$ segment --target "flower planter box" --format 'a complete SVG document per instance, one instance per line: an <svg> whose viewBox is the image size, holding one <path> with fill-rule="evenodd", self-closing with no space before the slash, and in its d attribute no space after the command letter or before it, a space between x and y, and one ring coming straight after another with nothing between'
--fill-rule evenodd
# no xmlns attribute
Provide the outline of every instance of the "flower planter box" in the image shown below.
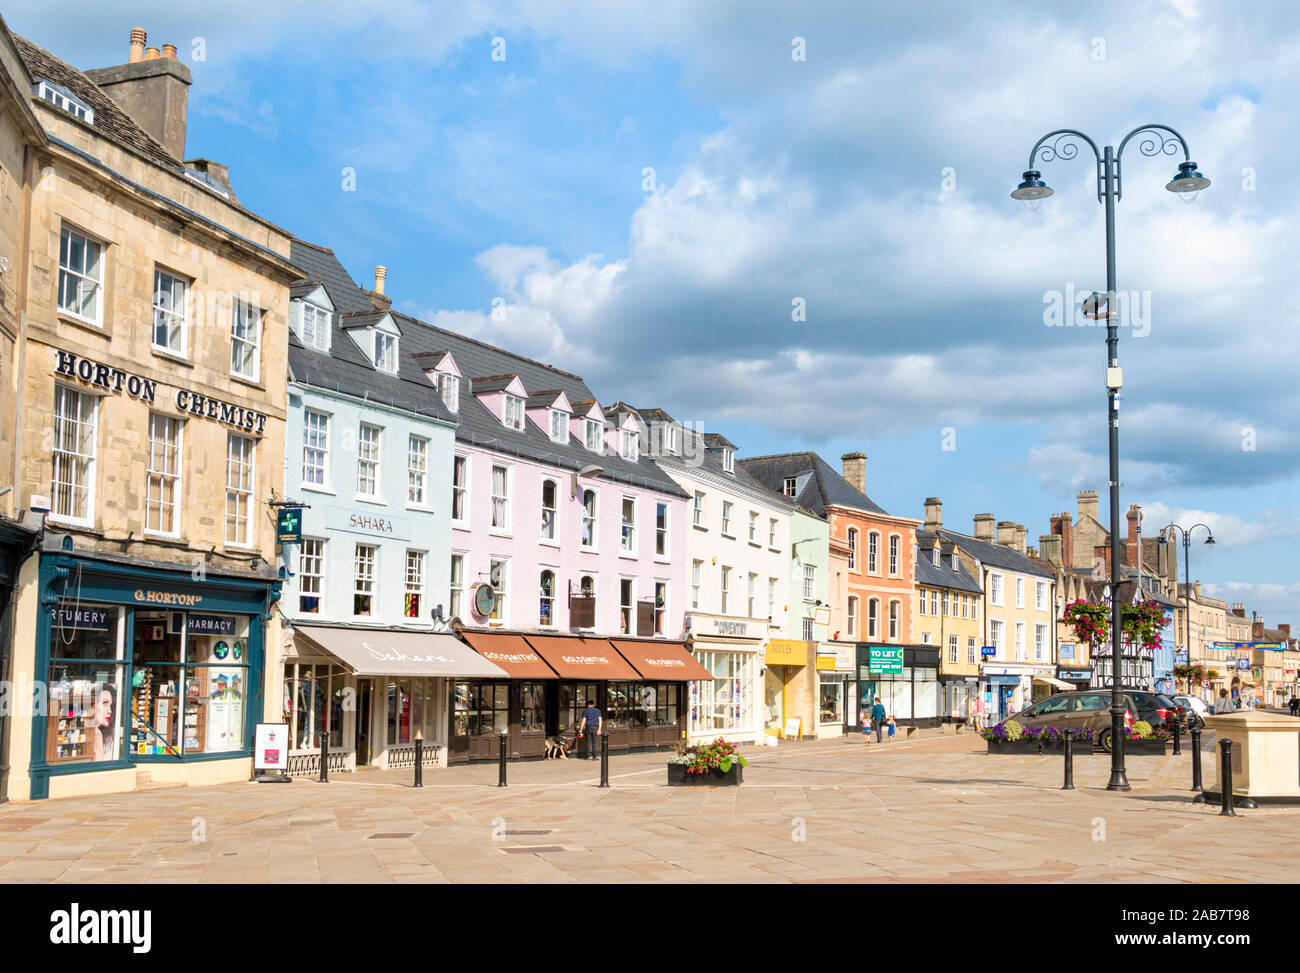
<svg viewBox="0 0 1300 973"><path fill-rule="evenodd" d="M1093 741L1081 741L1075 740L1072 746L1072 757L1079 757L1095 753ZM1055 744L1049 744L1045 743L1042 750L1043 754L1059 756L1064 756L1064 745L1059 743Z"/></svg>
<svg viewBox="0 0 1300 973"><path fill-rule="evenodd" d="M738 762L734 762L730 770L724 774L720 770L713 769L703 774L687 774L687 764L667 764L668 786L739 786L743 780L743 769Z"/></svg>
<svg viewBox="0 0 1300 973"><path fill-rule="evenodd" d="M1013 742L993 740L987 740L987 754L1003 754L1036 755L1038 751L1038 745L1036 741L1017 741Z"/></svg>
<svg viewBox="0 0 1300 973"><path fill-rule="evenodd" d="M1123 751L1125 755L1167 755L1168 741L1144 740L1136 740L1124 739L1123 744Z"/></svg>

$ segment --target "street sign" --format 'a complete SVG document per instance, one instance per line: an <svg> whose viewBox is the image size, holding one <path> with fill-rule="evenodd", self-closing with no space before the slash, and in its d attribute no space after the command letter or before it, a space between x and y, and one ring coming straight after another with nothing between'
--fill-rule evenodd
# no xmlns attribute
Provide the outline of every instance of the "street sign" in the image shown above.
<svg viewBox="0 0 1300 973"><path fill-rule="evenodd" d="M901 674L903 669L904 651L902 647L882 646L868 646L868 653L869 670L874 673L885 674Z"/></svg>
<svg viewBox="0 0 1300 973"><path fill-rule="evenodd" d="M302 527L301 522L301 508L291 507L283 507L278 510L277 541L281 544L297 544L301 542Z"/></svg>

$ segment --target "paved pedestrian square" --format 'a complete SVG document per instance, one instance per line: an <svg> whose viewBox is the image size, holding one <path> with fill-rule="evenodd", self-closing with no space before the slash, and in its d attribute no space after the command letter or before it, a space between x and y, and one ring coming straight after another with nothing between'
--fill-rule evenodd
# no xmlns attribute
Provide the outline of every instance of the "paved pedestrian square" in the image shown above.
<svg viewBox="0 0 1300 973"><path fill-rule="evenodd" d="M146 790L130 794L0 806L0 882L149 883L782 882L1290 882L1300 857L1292 848L1300 809L1263 808L1228 818L1190 801L1190 755L1128 758L1131 793L1106 792L1110 759L1101 753L1076 760L1074 792L1063 792L1060 756L988 756L976 736L930 736L905 742L868 745L857 739L750 749L742 787L667 788L664 752L611 757L609 789L599 789L599 764L580 760L512 763L507 788L498 788L494 763L427 771L423 789L411 788L411 772L364 771L330 780ZM1217 770L1206 740L1205 779Z"/></svg>

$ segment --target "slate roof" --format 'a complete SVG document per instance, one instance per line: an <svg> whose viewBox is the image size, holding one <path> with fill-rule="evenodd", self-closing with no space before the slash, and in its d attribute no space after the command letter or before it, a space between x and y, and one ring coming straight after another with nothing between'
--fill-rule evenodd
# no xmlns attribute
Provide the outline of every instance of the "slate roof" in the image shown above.
<svg viewBox="0 0 1300 973"><path fill-rule="evenodd" d="M951 567L951 555L956 548L953 544L940 541L940 567L933 565L932 556L936 539L934 534L919 529L916 533L918 552L915 564L915 584L933 587L942 587L982 594L983 589L960 560L956 572Z"/></svg>
<svg viewBox="0 0 1300 973"><path fill-rule="evenodd" d="M330 354L304 348L290 332L290 363L293 379L383 401L403 409L455 422L457 441L575 472L596 462L605 471L601 479L624 483L676 497L686 497L684 491L644 454L633 464L605 446L599 454L586 449L579 436L562 445L551 440L548 433L528 419L522 432L508 429L472 394L482 386L471 379L468 390L462 385L458 413L449 414L435 388L424 373L439 353L451 353L462 376L518 376L526 390L560 390L574 403L595 402L595 397L581 377L389 310L402 333L398 347L399 376L377 371L339 324L339 313L334 314ZM322 280L336 311L379 315L332 251L296 239L291 244L292 261L311 279Z"/></svg>
<svg viewBox="0 0 1300 973"><path fill-rule="evenodd" d="M518 378L517 374L508 374L471 378L473 394L500 391L504 390ZM524 390L527 391L527 385Z"/></svg>
<svg viewBox="0 0 1300 973"><path fill-rule="evenodd" d="M560 390L546 390L534 393L531 393L526 401L526 408L539 408L550 407L564 393Z"/></svg>
<svg viewBox="0 0 1300 973"><path fill-rule="evenodd" d="M812 474L797 498L798 504L825 519L827 505L836 505L888 516L887 512L850 484L815 452L808 451L742 459L737 459L737 465L774 492L783 493L784 479L808 473Z"/></svg>
<svg viewBox="0 0 1300 973"><path fill-rule="evenodd" d="M986 566L996 567L1025 574L1030 574L1054 579L1057 572L1050 562L1040 559L1030 558L1009 547L985 541L947 529L940 529L939 533L944 539L953 543Z"/></svg>

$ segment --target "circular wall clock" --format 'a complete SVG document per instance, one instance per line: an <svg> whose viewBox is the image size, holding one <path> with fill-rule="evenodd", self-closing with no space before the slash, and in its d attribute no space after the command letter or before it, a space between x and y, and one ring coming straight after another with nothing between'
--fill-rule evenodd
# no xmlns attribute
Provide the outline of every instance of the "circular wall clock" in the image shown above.
<svg viewBox="0 0 1300 973"><path fill-rule="evenodd" d="M490 616L495 606L495 591L491 585L483 584L476 589L474 596L474 607L477 614L484 617Z"/></svg>

